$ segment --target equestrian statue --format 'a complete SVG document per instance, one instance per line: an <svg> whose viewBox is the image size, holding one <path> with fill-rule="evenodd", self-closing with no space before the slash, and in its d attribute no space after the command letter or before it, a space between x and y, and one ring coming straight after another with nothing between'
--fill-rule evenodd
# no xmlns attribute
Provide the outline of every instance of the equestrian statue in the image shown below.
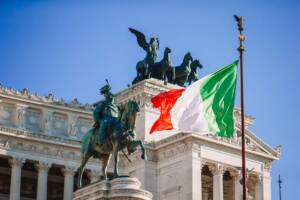
<svg viewBox="0 0 300 200"><path fill-rule="evenodd" d="M118 170L118 152L122 152L128 160L129 159L124 150L126 148L128 155L136 151L138 146L141 148L141 158L146 159L145 149L142 141L138 140L135 140L135 121L137 112L139 112L139 103L129 100L126 104L119 106L116 104L114 96L111 92L111 86L106 79L106 84L100 89L100 93L106 98L96 104L96 107L93 113L94 125L83 137L81 147L81 165L78 170L78 177L77 186L82 188L82 175L87 161L92 157L100 159L101 163L101 171L104 178L106 181L108 178L107 171L107 167L111 158L114 160L114 169L113 178L119 177Z"/></svg>

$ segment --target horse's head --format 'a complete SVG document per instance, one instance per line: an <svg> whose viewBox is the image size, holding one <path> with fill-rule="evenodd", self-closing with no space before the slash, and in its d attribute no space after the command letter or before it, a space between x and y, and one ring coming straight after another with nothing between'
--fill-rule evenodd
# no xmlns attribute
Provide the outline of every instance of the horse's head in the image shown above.
<svg viewBox="0 0 300 200"><path fill-rule="evenodd" d="M197 67L200 69L203 67L199 60L197 59L196 59L191 63L191 67L193 71L194 69L196 72Z"/></svg>
<svg viewBox="0 0 300 200"><path fill-rule="evenodd" d="M124 104L124 111L122 115L121 121L123 124L126 130L134 130L136 117L137 112L139 112L140 111L139 104L135 101L130 100L125 106Z"/></svg>
<svg viewBox="0 0 300 200"><path fill-rule="evenodd" d="M183 62L183 64L188 64L188 63L193 61L193 60L192 56L190 52L187 52L184 57Z"/></svg>
<svg viewBox="0 0 300 200"><path fill-rule="evenodd" d="M165 49L164 53L167 54L171 53L172 51L169 47L165 47Z"/></svg>

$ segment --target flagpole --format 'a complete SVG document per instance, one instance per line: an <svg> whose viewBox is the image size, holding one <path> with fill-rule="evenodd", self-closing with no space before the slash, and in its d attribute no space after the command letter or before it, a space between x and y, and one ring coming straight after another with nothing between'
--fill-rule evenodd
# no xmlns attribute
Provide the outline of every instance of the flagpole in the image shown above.
<svg viewBox="0 0 300 200"><path fill-rule="evenodd" d="M243 43L245 39L245 37L243 34L243 29L244 31L243 24L243 20L242 16L240 16L234 15L234 17L237 22L239 34L239 45L238 49L240 62L240 81L241 109L241 126L242 146L242 175L243 195L243 200L246 200L247 198L246 179L246 164L245 145L245 135L244 116L244 89L243 70L243 53L245 49Z"/></svg>
<svg viewBox="0 0 300 200"><path fill-rule="evenodd" d="M281 187L282 182L280 174L279 175L278 183L279 187L279 200L281 200L281 189L282 185Z"/></svg>

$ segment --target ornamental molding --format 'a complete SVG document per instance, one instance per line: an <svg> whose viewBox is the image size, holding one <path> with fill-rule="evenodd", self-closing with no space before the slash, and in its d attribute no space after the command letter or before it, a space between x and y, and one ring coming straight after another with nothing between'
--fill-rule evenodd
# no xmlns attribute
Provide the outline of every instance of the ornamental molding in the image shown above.
<svg viewBox="0 0 300 200"><path fill-rule="evenodd" d="M10 159L9 160L9 164L12 166L10 167L14 167L17 166L22 167L22 166L25 162L26 159L22 157L15 157L17 156L14 157Z"/></svg>
<svg viewBox="0 0 300 200"><path fill-rule="evenodd" d="M65 146L70 146L70 144L73 148L75 144L75 147L80 145L80 141L69 138L65 138L57 136L47 135L42 134L34 132L27 131L14 128L11 128L0 126L0 138L1 136L1 135L14 137L18 137L26 140L39 141L39 142L48 143Z"/></svg>
<svg viewBox="0 0 300 200"><path fill-rule="evenodd" d="M7 156L17 157L21 157L25 159L30 159L36 160L43 164L45 162L55 164L63 165L70 162L75 163L79 166L81 162L80 144L75 145L71 145L65 144L46 141L36 140L30 140L33 138L26 138L25 141L23 137L19 138L14 136L6 135L0 135L0 151L5 151ZM95 159L91 159L88 164L88 168L94 169L99 165L99 161Z"/></svg>
<svg viewBox="0 0 300 200"><path fill-rule="evenodd" d="M221 146L240 151L241 149L241 144L240 139L237 138L236 140L232 139L221 138L209 133L205 135L201 135L193 133L175 133L174 135L161 140L160 141L147 143L151 149L157 150L171 145L178 145L178 142L183 141L188 144L190 145L189 149L193 149L195 151L199 151L199 153L201 149L201 145L203 145L206 141L208 144L205 145L210 145L209 143L216 144L220 146ZM253 138L248 136L246 131L246 138L248 141L247 146L246 144L247 153L266 158L269 160L276 160L278 159L277 154L274 154L267 149L263 149L265 148L256 142Z"/></svg>
<svg viewBox="0 0 300 200"><path fill-rule="evenodd" d="M67 101L62 99L58 100L59 99L54 98L53 99L51 95L46 96L42 96L35 94L28 94L20 92L20 91L9 88L6 88L2 86L0 86L0 98L4 99L8 99L21 102L27 105L28 104L50 107L54 109L57 109L69 111L84 113L90 113L93 109L93 105L79 103L77 99L75 99L72 101Z"/></svg>
<svg viewBox="0 0 300 200"><path fill-rule="evenodd" d="M39 163L37 163L34 165L36 169L40 172L41 171L48 171L50 168L52 164L52 163L45 161L39 161Z"/></svg>

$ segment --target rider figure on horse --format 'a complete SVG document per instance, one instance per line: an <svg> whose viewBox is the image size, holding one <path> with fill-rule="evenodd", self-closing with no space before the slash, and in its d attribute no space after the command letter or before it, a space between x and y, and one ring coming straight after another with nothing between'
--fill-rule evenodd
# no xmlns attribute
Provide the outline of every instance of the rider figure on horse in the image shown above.
<svg viewBox="0 0 300 200"><path fill-rule="evenodd" d="M107 136L106 135L108 125L117 125L119 115L119 111L117 106L115 102L114 96L111 92L111 87L106 78L106 85L103 86L100 90L100 95L104 95L105 99L97 103L96 107L93 113L93 118L95 123L94 126L98 132L100 143L100 144L104 144Z"/></svg>

